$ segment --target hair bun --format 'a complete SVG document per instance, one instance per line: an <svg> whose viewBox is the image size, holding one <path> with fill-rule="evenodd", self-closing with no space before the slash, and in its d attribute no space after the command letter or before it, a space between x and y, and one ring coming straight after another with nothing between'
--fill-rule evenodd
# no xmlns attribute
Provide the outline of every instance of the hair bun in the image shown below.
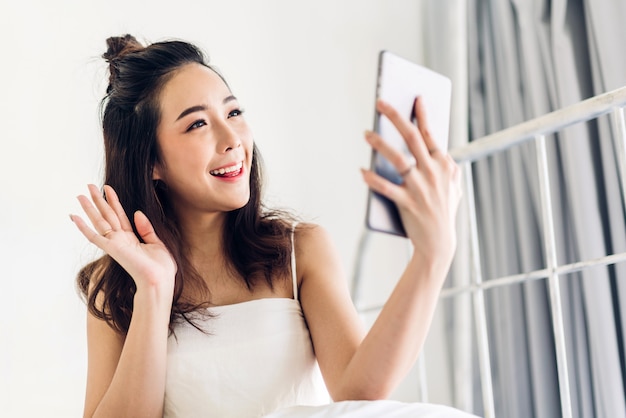
<svg viewBox="0 0 626 418"><path fill-rule="evenodd" d="M111 37L106 40L107 46L107 51L103 54L103 58L110 63L115 60L131 52L135 52L144 48L136 39L136 38L129 34L125 34L127 35L115 37Z"/></svg>
<svg viewBox="0 0 626 418"><path fill-rule="evenodd" d="M110 93L112 90L118 75L118 61L129 53L140 51L144 49L144 46L139 43L136 38L129 34L122 36L111 37L106 40L107 46L107 51L101 56L109 63L109 85L107 89L107 93Z"/></svg>

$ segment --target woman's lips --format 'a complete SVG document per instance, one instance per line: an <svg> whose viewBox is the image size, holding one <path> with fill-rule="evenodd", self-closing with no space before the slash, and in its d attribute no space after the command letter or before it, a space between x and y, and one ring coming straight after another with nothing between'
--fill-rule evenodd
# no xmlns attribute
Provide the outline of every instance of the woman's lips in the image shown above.
<svg viewBox="0 0 626 418"><path fill-rule="evenodd" d="M218 169L211 170L209 173L214 176L219 177L234 177L238 176L241 172L243 167L243 162L241 161L237 163L226 167L222 167Z"/></svg>

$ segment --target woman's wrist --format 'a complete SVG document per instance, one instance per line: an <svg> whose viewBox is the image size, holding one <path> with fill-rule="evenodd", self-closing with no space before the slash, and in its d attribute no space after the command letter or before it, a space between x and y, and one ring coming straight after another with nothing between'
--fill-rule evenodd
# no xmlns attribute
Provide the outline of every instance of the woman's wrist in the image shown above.
<svg viewBox="0 0 626 418"><path fill-rule="evenodd" d="M451 263L451 257L445 257L441 255L428 257L415 251L409 261L409 268L419 273L422 280L426 280L435 284L440 287L446 279Z"/></svg>
<svg viewBox="0 0 626 418"><path fill-rule="evenodd" d="M150 281L141 285L137 285L137 289L134 296L134 306L145 304L156 307L158 309L166 309L168 313L171 308L173 297L173 285L166 283L163 281Z"/></svg>

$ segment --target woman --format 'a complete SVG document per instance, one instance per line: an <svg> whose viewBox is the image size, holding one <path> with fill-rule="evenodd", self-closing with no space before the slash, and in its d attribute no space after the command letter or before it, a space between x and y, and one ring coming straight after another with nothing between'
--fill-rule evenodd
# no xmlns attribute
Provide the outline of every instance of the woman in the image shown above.
<svg viewBox="0 0 626 418"><path fill-rule="evenodd" d="M350 409L348 401L385 399L413 365L426 336L439 293L455 251L454 219L459 200L459 169L429 135L421 106L416 106L420 132L382 101L377 108L399 128L419 164L412 165L370 131L364 135L369 144L389 159L403 173L404 185L394 185L363 169L363 177L368 186L396 202L415 252L374 326L365 334L340 271L340 263L327 234L319 225L298 224L286 213L266 210L261 203L260 157L238 103L222 76L209 66L200 50L187 42L171 41L142 46L130 35L107 39L110 82L103 103L103 128L106 158L104 196L96 186L89 185L90 198L77 197L94 229L76 214L70 217L85 237L107 254L83 268L77 280L88 302L88 374L84 416L261 416L295 405L325 405L331 399Z"/></svg>

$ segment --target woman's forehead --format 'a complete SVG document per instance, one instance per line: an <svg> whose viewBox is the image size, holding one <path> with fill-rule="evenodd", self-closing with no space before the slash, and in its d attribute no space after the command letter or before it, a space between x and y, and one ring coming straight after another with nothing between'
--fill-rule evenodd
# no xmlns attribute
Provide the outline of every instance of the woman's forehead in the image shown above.
<svg viewBox="0 0 626 418"><path fill-rule="evenodd" d="M164 114L178 112L190 106L203 105L212 106L223 102L224 98L231 96L231 92L223 80L216 72L209 68L200 64L192 63L184 66L177 70L171 78L166 83L160 96L161 100L161 108Z"/></svg>

